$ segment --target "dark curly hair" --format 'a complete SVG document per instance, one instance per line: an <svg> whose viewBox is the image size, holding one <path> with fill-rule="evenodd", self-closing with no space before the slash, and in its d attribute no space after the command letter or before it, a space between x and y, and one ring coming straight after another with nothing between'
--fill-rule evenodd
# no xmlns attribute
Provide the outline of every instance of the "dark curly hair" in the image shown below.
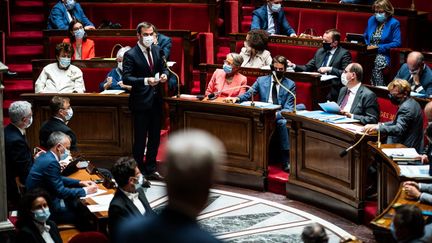
<svg viewBox="0 0 432 243"><path fill-rule="evenodd" d="M130 177L135 177L135 169L137 166L137 164L133 158L129 157L120 157L113 166L111 170L113 176L117 183L119 188L121 188L127 184Z"/></svg>
<svg viewBox="0 0 432 243"><path fill-rule="evenodd" d="M44 190L40 188L35 188L25 193L20 202L18 213L17 228L21 228L26 225L33 220L32 204L37 198L42 197L45 199L50 207L51 199L48 193Z"/></svg>
<svg viewBox="0 0 432 243"><path fill-rule="evenodd" d="M267 48L268 38L269 37L267 32L265 30L259 29L255 29L257 30L252 30L248 32L249 38L247 41L250 47L254 49L258 52L262 52L263 51Z"/></svg>
<svg viewBox="0 0 432 243"><path fill-rule="evenodd" d="M74 52L74 50L73 46L69 43L68 43L63 42L56 45L55 53L56 57L59 57L61 53L61 51L65 51L63 52L70 54L72 56Z"/></svg>

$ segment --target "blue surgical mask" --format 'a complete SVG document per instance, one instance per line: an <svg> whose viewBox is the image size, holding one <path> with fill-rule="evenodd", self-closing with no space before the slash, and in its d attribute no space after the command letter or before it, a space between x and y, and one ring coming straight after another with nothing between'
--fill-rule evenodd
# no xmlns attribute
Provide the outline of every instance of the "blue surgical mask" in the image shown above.
<svg viewBox="0 0 432 243"><path fill-rule="evenodd" d="M68 0L65 2L65 6L67 10L72 10L75 6L75 0Z"/></svg>
<svg viewBox="0 0 432 243"><path fill-rule="evenodd" d="M230 74L231 73L233 68L231 68L233 67L227 64L224 64L223 67L224 72L228 74Z"/></svg>
<svg viewBox="0 0 432 243"><path fill-rule="evenodd" d="M66 148L61 144L60 145L65 149L63 153L62 155L61 153L60 160L65 160L69 155L70 157L70 150L69 150Z"/></svg>
<svg viewBox="0 0 432 243"><path fill-rule="evenodd" d="M83 38L85 34L85 30L82 28L79 29L74 31L74 35L76 39L81 39Z"/></svg>
<svg viewBox="0 0 432 243"><path fill-rule="evenodd" d="M65 57L60 57L59 59L59 63L61 67L66 68L68 68L71 62L71 58Z"/></svg>
<svg viewBox="0 0 432 243"><path fill-rule="evenodd" d="M72 118L73 114L73 111L71 107L67 110L67 113L65 117L65 120L68 121Z"/></svg>
<svg viewBox="0 0 432 243"><path fill-rule="evenodd" d="M271 8L272 12L279 12L282 6L280 5L282 4L271 4Z"/></svg>
<svg viewBox="0 0 432 243"><path fill-rule="evenodd" d="M50 216L50 211L48 207L44 208L32 211L34 215L34 219L39 222L41 223L45 223L48 219Z"/></svg>
<svg viewBox="0 0 432 243"><path fill-rule="evenodd" d="M381 23L385 21L386 19L385 13L375 13L375 17L377 21Z"/></svg>
<svg viewBox="0 0 432 243"><path fill-rule="evenodd" d="M144 178L142 174L141 173L138 177L137 183L134 184L136 190L137 190L142 187L143 181L144 183Z"/></svg>

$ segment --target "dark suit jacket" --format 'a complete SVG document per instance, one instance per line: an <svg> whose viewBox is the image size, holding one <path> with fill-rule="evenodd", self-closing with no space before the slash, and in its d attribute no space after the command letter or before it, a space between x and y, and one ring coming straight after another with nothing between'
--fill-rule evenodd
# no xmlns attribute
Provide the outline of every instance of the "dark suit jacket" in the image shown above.
<svg viewBox="0 0 432 243"><path fill-rule="evenodd" d="M165 35L159 33L158 36L158 46L159 46L161 50L163 50L166 60L170 60L169 57L170 57L170 53L172 45L172 41L171 38Z"/></svg>
<svg viewBox="0 0 432 243"><path fill-rule="evenodd" d="M421 75L420 78L420 83L423 88L422 92L419 93L424 93L428 95L432 95L432 71L427 64L426 66L425 64L425 69L423 70ZM408 80L409 82L411 75L408 66L405 62L401 67L397 74L395 78L399 78L401 79ZM411 86L413 81L411 79Z"/></svg>
<svg viewBox="0 0 432 243"><path fill-rule="evenodd" d="M387 122L380 126L380 131L388 135L387 142L388 144L397 143L401 143L408 147L413 147L419 152L421 152L423 139L423 123L422 110L419 104L413 98L409 97L400 105L395 118L393 121Z"/></svg>
<svg viewBox="0 0 432 243"><path fill-rule="evenodd" d="M348 66L352 61L350 52L343 48L339 46L336 50L329 64L329 67L332 67L332 71L328 74L335 75L340 77L346 66ZM319 48L312 59L305 65L296 65L295 71L300 71L315 72L321 67L325 57L326 52L323 48Z"/></svg>
<svg viewBox="0 0 432 243"><path fill-rule="evenodd" d="M67 30L69 26L69 21L67 15L67 10L64 4L60 1L58 3L54 5L53 9L52 9L48 18L48 24L47 29L56 29ZM75 6L72 11L73 15L79 20L83 23L84 27L87 26L94 26L94 24L88 19L84 13L84 12L79 3L75 3Z"/></svg>
<svg viewBox="0 0 432 243"><path fill-rule="evenodd" d="M360 85L359 89L358 89L355 97L354 98L353 103L351 107L350 113L355 115L355 119L359 119L362 124L376 124L379 119L379 111L377 99L376 94L368 89L366 86ZM347 91L347 87L345 85L340 91L337 103L338 103L340 106L345 96Z"/></svg>
<svg viewBox="0 0 432 243"><path fill-rule="evenodd" d="M8 197L12 200L18 199L18 189L16 184L15 177L19 177L22 184L24 184L30 169L33 163L32 151L29 147L25 136L21 134L20 130L12 124L8 124L4 129L5 149L6 169L7 185Z"/></svg>
<svg viewBox="0 0 432 243"><path fill-rule="evenodd" d="M117 189L117 190L110 204L109 209L108 216L109 214L108 221L108 225L110 233L112 239L114 239L118 230L119 230L120 224L130 218L137 216L137 217L142 216L138 209L133 203L121 190ZM138 190L139 198L143 205L145 209L145 216L153 215L154 213L152 209L149 204L149 203L142 188Z"/></svg>
<svg viewBox="0 0 432 243"><path fill-rule="evenodd" d="M149 77L154 77L156 73L165 74L168 76L168 72L165 67L163 61L160 56L160 47L153 45L151 46L152 58L154 67L154 71L152 73L146 58L138 45L135 46L124 54L123 65L123 80L124 84L133 86L129 98L129 108L133 111L144 111L149 109L156 104L161 106L162 104L161 83L155 86L145 85L144 82L144 78Z"/></svg>
<svg viewBox="0 0 432 243"><path fill-rule="evenodd" d="M77 141L75 133L62 121L54 117L52 117L44 123L41 127L39 137L41 147L42 146L47 149L47 142L50 134L56 131L60 131L70 136L71 140L71 150L76 152L77 148Z"/></svg>
<svg viewBox="0 0 432 243"><path fill-rule="evenodd" d="M146 218L138 218L130 221L121 228L119 236L115 242L129 243L136 242L161 243L216 243L221 241L217 239L208 232L202 229L196 221L196 220L180 212L167 208L165 208L160 215Z"/></svg>
<svg viewBox="0 0 432 243"><path fill-rule="evenodd" d="M269 97L271 94L270 88L272 80L272 75L262 76L258 78L249 90L245 93L239 96L239 102L244 102L242 101L250 100L252 95L256 95L258 93L260 97L260 101L264 102L268 102ZM281 111L289 112L293 110L294 106L294 97L281 87L280 86L278 94L278 102L281 106ZM291 80L285 77L280 82L293 93L296 94L295 87L295 83ZM279 110L277 113L277 119L283 118L282 117Z"/></svg>
<svg viewBox="0 0 432 243"><path fill-rule="evenodd" d="M59 210L61 207L60 199L69 200L73 200L86 195L86 194L83 188L72 188L75 187L79 187L79 180L73 179L66 177L61 176L60 166L55 156L51 151L47 151L47 152L41 155L36 159L34 164L30 171L26 181L26 186L28 190L34 189L39 187L47 191L52 198L52 206L50 209L55 210Z"/></svg>
<svg viewBox="0 0 432 243"><path fill-rule="evenodd" d="M268 30L268 20L267 3L259 8L253 11L252 16L251 30L258 29ZM279 33L275 33L277 34L290 36L291 34L295 33L294 29L290 26L286 18L283 8L278 12L278 23L274 23L279 25Z"/></svg>
<svg viewBox="0 0 432 243"><path fill-rule="evenodd" d="M41 234L39 230L36 226L34 222L30 221L18 229L17 238L17 242L38 243L45 243L45 240L43 239ZM49 234L50 234L55 243L59 243L63 242L59 233L59 231L56 225L53 221L49 220L45 223L50 226Z"/></svg>

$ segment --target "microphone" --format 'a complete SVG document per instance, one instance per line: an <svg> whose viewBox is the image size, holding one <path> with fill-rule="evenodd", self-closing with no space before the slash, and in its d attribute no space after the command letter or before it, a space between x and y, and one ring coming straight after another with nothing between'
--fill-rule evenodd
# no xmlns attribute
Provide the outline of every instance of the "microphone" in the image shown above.
<svg viewBox="0 0 432 243"><path fill-rule="evenodd" d="M341 158L347 155L347 153L359 144L364 138L366 134L367 133L363 133L361 137L356 143L342 151L341 151L339 155Z"/></svg>
<svg viewBox="0 0 432 243"><path fill-rule="evenodd" d="M223 91L228 91L236 89L243 88L245 87L254 91L254 90L251 86L247 85L241 85L239 86L231 87L223 90L211 93L206 97L210 100L216 99L220 93L225 92ZM255 104L253 99L253 95L252 93L251 100L251 106L255 106Z"/></svg>
<svg viewBox="0 0 432 243"><path fill-rule="evenodd" d="M177 80L177 98L180 98L180 80L178 75L173 71L171 69L168 65L167 62L165 54L163 50L161 49L160 48L160 53L159 53L163 61L165 66L169 72L175 76Z"/></svg>
<svg viewBox="0 0 432 243"><path fill-rule="evenodd" d="M272 75L278 84L285 90L293 96L294 100L294 106L293 113L296 113L296 96L293 92L283 85L277 77L277 76L274 70L272 70Z"/></svg>

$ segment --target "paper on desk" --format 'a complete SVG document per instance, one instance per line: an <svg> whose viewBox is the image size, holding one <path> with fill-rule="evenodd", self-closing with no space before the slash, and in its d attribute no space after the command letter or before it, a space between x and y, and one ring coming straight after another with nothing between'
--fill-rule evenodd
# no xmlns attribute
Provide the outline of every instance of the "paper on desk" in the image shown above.
<svg viewBox="0 0 432 243"><path fill-rule="evenodd" d="M416 159L420 156L415 149L416 148L387 148L381 150L388 156L393 158L393 160L405 160Z"/></svg>
<svg viewBox="0 0 432 243"><path fill-rule="evenodd" d="M271 109L278 108L282 107L280 105L276 105L271 103L256 101L254 101L254 106L260 108L264 108ZM251 101L247 101L240 103L240 105L247 106L251 106Z"/></svg>
<svg viewBox="0 0 432 243"><path fill-rule="evenodd" d="M92 200L96 203L100 205L109 205L111 201L112 200L114 195L112 194L106 194L108 195L104 195L96 196L92 197Z"/></svg>
<svg viewBox="0 0 432 243"><path fill-rule="evenodd" d="M117 95L125 92L125 90L105 90L99 93L102 94L106 94Z"/></svg>
<svg viewBox="0 0 432 243"><path fill-rule="evenodd" d="M340 124L333 124L335 125L342 128L356 133L361 134L363 133L363 126L354 124L347 124L344 123Z"/></svg>
<svg viewBox="0 0 432 243"><path fill-rule="evenodd" d="M81 199L84 199L96 196L107 192L106 190L98 189L97 188L97 192L92 194L86 195L85 197L81 197Z"/></svg>
<svg viewBox="0 0 432 243"><path fill-rule="evenodd" d="M400 171L400 176L403 176L411 178L432 178L432 176L429 175L429 165L399 165Z"/></svg>
<svg viewBox="0 0 432 243"><path fill-rule="evenodd" d="M322 74L320 80L321 81L325 81L333 79L338 78L338 77L334 75Z"/></svg>
<svg viewBox="0 0 432 243"><path fill-rule="evenodd" d="M87 205L88 208L90 212L94 213L95 212L103 212L108 211L109 207L109 203L108 205L101 205L95 204L97 205Z"/></svg>
<svg viewBox="0 0 432 243"><path fill-rule="evenodd" d="M171 67L175 64L177 63L173 61L167 61L168 68L169 67Z"/></svg>
<svg viewBox="0 0 432 243"><path fill-rule="evenodd" d="M423 98L428 98L428 95L424 93L412 92L411 90L410 96L414 97Z"/></svg>
<svg viewBox="0 0 432 243"><path fill-rule="evenodd" d="M332 101L333 102L329 102L319 103L319 105L325 112L330 113L339 113L341 109L340 110L340 106L337 103Z"/></svg>

